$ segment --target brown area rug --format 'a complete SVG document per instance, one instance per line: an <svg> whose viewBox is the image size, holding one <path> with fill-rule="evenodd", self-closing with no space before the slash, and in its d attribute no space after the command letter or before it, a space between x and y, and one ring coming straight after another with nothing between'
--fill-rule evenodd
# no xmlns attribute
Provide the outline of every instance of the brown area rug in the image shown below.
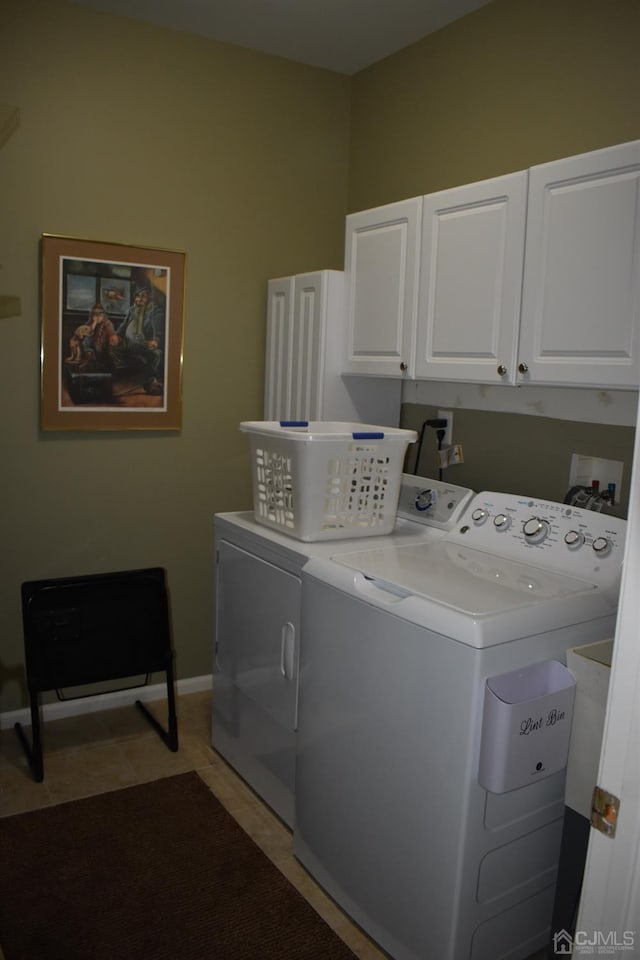
<svg viewBox="0 0 640 960"><path fill-rule="evenodd" d="M6 960L207 960L355 960L351 952L231 817L196 773L188 773L0 820L0 939Z"/></svg>

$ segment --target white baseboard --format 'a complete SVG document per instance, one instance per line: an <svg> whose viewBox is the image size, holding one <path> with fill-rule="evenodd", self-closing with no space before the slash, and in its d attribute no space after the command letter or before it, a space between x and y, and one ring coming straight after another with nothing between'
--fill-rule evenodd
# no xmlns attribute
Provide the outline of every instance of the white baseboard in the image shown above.
<svg viewBox="0 0 640 960"><path fill-rule="evenodd" d="M132 704L137 700L148 701L166 698L166 681L160 683L118 691L113 691L73 700L59 701L43 704L41 708L43 721L63 718L101 711ZM211 675L176 680L176 695L182 695L211 689L212 679ZM0 714L0 730L9 729L17 722L26 725L30 725L31 719L29 707Z"/></svg>

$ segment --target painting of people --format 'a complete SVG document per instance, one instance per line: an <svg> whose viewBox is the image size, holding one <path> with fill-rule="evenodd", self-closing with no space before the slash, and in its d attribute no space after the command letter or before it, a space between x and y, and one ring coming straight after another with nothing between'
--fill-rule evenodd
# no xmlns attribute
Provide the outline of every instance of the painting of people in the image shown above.
<svg viewBox="0 0 640 960"><path fill-rule="evenodd" d="M43 237L43 429L125 429L144 426L174 428L180 393L184 283L184 255L171 252L47 236Z"/></svg>

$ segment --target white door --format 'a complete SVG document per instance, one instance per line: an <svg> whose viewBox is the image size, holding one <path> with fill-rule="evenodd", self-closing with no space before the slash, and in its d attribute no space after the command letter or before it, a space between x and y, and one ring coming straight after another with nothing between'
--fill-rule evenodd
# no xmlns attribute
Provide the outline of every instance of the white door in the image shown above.
<svg viewBox="0 0 640 960"><path fill-rule="evenodd" d="M640 140L535 167L530 170L520 347L518 358L521 382L528 382L622 387L637 387L640 382Z"/></svg>
<svg viewBox="0 0 640 960"><path fill-rule="evenodd" d="M238 689L262 708L285 729L294 731L297 721L298 645L300 614L301 583L299 578L228 542L222 540L218 546L218 564L216 602L216 666Z"/></svg>
<svg viewBox="0 0 640 960"><path fill-rule="evenodd" d="M293 277L286 277L270 280L268 284L264 409L264 420L282 420L291 419L291 391L292 343Z"/></svg>
<svg viewBox="0 0 640 960"><path fill-rule="evenodd" d="M324 374L324 314L325 300L323 288L323 273L297 275L294 279L293 296L290 389L290 402L287 420L321 420Z"/></svg>
<svg viewBox="0 0 640 960"><path fill-rule="evenodd" d="M265 359L265 396L264 415L266 420L305 420L320 419L323 396L324 354L324 317L326 293L322 272L300 275L270 280L268 286L267 327Z"/></svg>
<svg viewBox="0 0 640 960"><path fill-rule="evenodd" d="M527 186L527 171L521 172L428 195L423 198L421 262L417 339L416 378L456 380L499 384L515 382L515 357L520 316Z"/></svg>
<svg viewBox="0 0 640 960"><path fill-rule="evenodd" d="M413 376L415 353L415 331L417 307L420 230L422 198L418 197L349 215L346 224L345 269L347 292L347 330L343 373L409 378Z"/></svg>
<svg viewBox="0 0 640 960"><path fill-rule="evenodd" d="M611 937L615 935L619 944L630 943L632 948L614 955L623 957L640 956L640 597L638 589L640 581L640 419L636 429L636 444L630 496L630 506L621 592L602 751L597 784L621 799L615 837L609 838L592 828L590 838L581 902L577 923L576 939L602 947L613 943ZM573 956L581 956L578 943Z"/></svg>

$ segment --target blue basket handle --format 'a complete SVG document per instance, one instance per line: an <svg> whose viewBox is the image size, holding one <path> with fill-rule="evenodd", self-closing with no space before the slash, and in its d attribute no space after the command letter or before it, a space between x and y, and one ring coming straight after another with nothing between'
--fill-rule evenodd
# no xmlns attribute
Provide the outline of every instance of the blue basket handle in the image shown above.
<svg viewBox="0 0 640 960"><path fill-rule="evenodd" d="M290 420L292 421L288 421L279 421L280 427L308 427L309 421L304 420L300 421Z"/></svg>
<svg viewBox="0 0 640 960"><path fill-rule="evenodd" d="M384 432L353 432L352 435L353 439L359 440L374 439L384 439Z"/></svg>

